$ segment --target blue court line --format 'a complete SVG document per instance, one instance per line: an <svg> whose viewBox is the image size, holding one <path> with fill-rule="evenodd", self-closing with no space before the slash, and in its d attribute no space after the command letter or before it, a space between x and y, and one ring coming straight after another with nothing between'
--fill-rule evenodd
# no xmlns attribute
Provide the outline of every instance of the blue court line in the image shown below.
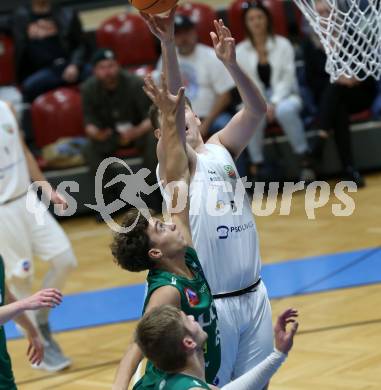
<svg viewBox="0 0 381 390"><path fill-rule="evenodd" d="M274 299L335 289L377 283L381 283L381 247L313 257L271 264L267 264L262 267L262 277L268 290L269 297ZM52 311L51 318L52 329L56 332L103 325L134 320L140 318L143 303L145 288L145 284L140 284L68 295L65 296L62 304ZM5 328L8 339L16 338L21 336L12 322L6 324Z"/></svg>

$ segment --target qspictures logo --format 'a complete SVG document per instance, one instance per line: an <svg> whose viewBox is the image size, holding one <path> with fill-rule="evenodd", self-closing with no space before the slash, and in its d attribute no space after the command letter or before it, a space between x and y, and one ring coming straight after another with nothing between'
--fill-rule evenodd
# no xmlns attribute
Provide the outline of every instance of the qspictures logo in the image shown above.
<svg viewBox="0 0 381 390"><path fill-rule="evenodd" d="M95 178L95 204L86 204L87 207L98 212L113 232L127 233L135 227L140 215L144 216L147 220L151 218L147 205L142 198L142 194L149 195L159 187L159 183L150 186L146 180L151 172L146 168L142 168L135 173L125 161L114 157L110 157L102 161L98 168ZM290 215L294 194L299 191L304 195L304 208L308 219L316 219L316 210L325 206L331 201L331 209L333 216L344 217L352 215L355 209L354 199L348 194L358 191L355 183L351 181L340 181L332 187L325 181L316 181L307 185L302 181L295 183L286 181L281 192L279 183L275 182L270 183L267 195L264 194L265 183L255 183L251 208L254 215L259 216L266 216L274 214L279 209L279 215ZM232 166L226 166L225 170L230 179L215 181L204 180L196 176L191 180L195 193L203 194L193 206L190 212L192 216L206 214L211 217L222 217L229 213L233 216L247 213L250 206L247 191L253 185L244 177L235 179L233 187L230 178L237 176ZM53 194L42 191L41 201L36 195L37 190L47 187L45 182L33 182L29 188L26 199L26 209L34 215L37 224L44 224L46 214ZM189 193L188 185L182 181L168 183L163 190L165 194L165 203L163 207L169 215L183 211L187 204ZM61 205L54 204L54 214L61 216L69 216L74 215L77 209L77 201L71 194L79 191L79 184L74 181L62 181L57 188L57 192L65 198L67 206L63 211ZM113 213L127 206L134 207L139 210L136 220L129 226L121 226L112 217ZM243 225L226 225L222 224L218 226L218 238L222 240L236 235L252 227ZM118 198L106 205L103 193L104 188L107 189L119 183L123 187ZM106 170L112 165L121 165L127 173L117 175L103 186L103 180Z"/></svg>

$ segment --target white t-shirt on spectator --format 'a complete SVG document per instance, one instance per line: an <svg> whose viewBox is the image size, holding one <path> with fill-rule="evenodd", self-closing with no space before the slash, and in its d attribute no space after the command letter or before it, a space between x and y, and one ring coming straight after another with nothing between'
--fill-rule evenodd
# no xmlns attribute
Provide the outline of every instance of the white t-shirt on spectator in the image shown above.
<svg viewBox="0 0 381 390"><path fill-rule="evenodd" d="M230 75L222 63L217 57L213 49L203 44L197 44L195 50L191 55L187 56L178 55L179 65L183 80L183 84L186 88L186 96L191 100L193 111L201 118L208 116L217 96L231 89L235 86L234 82ZM157 79L162 69L162 59L160 57L154 77Z"/></svg>

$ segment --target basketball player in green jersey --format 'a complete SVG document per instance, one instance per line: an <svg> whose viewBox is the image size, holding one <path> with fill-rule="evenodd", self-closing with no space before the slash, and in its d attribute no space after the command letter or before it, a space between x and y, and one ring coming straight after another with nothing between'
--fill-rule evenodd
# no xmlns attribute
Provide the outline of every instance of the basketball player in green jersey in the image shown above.
<svg viewBox="0 0 381 390"><path fill-rule="evenodd" d="M215 386L208 384L204 374L204 357L201 351L208 337L193 317L186 314L173 306L162 306L152 310L144 315L137 327L135 338L142 351L155 365L168 373L164 374L154 390L199 390L203 389L218 390ZM279 316L274 330L276 347L272 353L259 364L240 377L222 387L222 390L261 390L285 359L293 344L293 338L299 325L294 319L299 315L295 309L288 309ZM292 324L290 330L285 329L290 322Z"/></svg>
<svg viewBox="0 0 381 390"><path fill-rule="evenodd" d="M25 310L35 310L54 307L60 304L62 297L60 292L55 289L44 289L31 296L18 301L6 288L4 266L2 258L0 256L0 390L14 390L17 388L14 380L10 358L6 346L6 339L3 324L9 320L14 319L26 330L29 341L29 346L27 354L30 362L33 364L39 364L43 357L44 349L39 337L38 332L34 325L24 313ZM6 299L8 304L5 304Z"/></svg>
<svg viewBox="0 0 381 390"><path fill-rule="evenodd" d="M121 267L130 271L137 271L150 270L147 278L148 286L148 291L144 305L144 311L148 312L156 307L168 304L183 310L187 315L193 315L209 337L204 349L205 367L205 374L208 382L213 383L220 366L221 358L219 336L217 326L217 316L211 293L192 243L189 222L189 209L188 190L190 175L187 155L176 128L176 121L177 109L183 98L185 88L180 88L177 96L170 95L163 75L161 90L150 80L146 83L145 92L160 109L163 123L163 146L167 155L166 163L164 168L169 182L175 183L172 199L172 210L181 209L181 211L171 213L172 223L166 224L155 218L147 220L135 209L128 212L123 223L124 227L132 226L136 222L135 227L129 232L116 234L112 246L112 252L117 262ZM156 369L152 363L148 362L145 374L135 386L134 389L154 389L163 373ZM143 356L136 343L128 347L134 352L125 356L134 356L141 360ZM118 381L118 375L113 389L124 389L127 384ZM178 115L184 115L184 110L179 111ZM170 351L164 351L165 355Z"/></svg>

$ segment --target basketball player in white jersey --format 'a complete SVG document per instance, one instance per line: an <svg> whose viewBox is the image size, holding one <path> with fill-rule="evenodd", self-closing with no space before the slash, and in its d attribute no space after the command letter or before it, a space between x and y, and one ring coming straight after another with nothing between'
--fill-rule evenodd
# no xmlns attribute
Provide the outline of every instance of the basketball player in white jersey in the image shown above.
<svg viewBox="0 0 381 390"><path fill-rule="evenodd" d="M218 375L219 383L214 383L221 386L242 375L267 357L273 349L273 338L270 305L266 289L260 278L261 267L258 238L249 200L245 193L242 205L235 205L234 190L239 178L234 161L247 145L256 128L265 117L266 104L259 91L248 76L243 72L236 62L234 41L228 29L220 21L215 23L217 34L211 33L217 57L223 62L235 82L243 100L243 107L222 130L214 135L204 144L199 130L201 124L188 103L185 107L185 123L178 123L178 128L186 145L191 174L190 197L190 217L192 237L195 245L200 254L200 260L214 297L218 312L218 324L221 336L221 369ZM161 17L142 14L151 30L161 41L164 70L171 93L175 94L181 85L181 78L177 60L173 34L174 9L168 17ZM137 355L130 347L121 362L117 376L118 384L124 382L125 386L113 388L126 390L138 363ZM156 135L159 139L157 151L159 160L158 179L167 185L162 169L165 158L171 158L162 153L160 138L160 112L153 110L151 117ZM217 214L220 208L226 209L224 216L212 216L211 209ZM210 191L217 191L218 195L214 199L207 196ZM230 186L233 191L225 192Z"/></svg>
<svg viewBox="0 0 381 390"><path fill-rule="evenodd" d="M42 182L42 189L54 204L58 204L65 208L67 203L58 193L54 191L44 177L33 156L25 144L19 130L13 111L4 101L0 101L0 249L0 253L4 260L6 278L9 288L18 300L31 295L34 269L32 257L36 256L49 263L50 267L42 283L43 288L62 288L70 271L77 263L69 241L62 229L50 213L46 213L44 223L38 224L33 214L27 210L27 193L32 180ZM45 308L38 311L35 316L29 313L31 319L37 327L45 347L44 358L40 365L35 367L51 371L59 371L71 365L70 359L64 356L59 346L52 338L48 321L49 309ZM34 197L34 201L39 202L35 193L31 190L28 195Z"/></svg>

